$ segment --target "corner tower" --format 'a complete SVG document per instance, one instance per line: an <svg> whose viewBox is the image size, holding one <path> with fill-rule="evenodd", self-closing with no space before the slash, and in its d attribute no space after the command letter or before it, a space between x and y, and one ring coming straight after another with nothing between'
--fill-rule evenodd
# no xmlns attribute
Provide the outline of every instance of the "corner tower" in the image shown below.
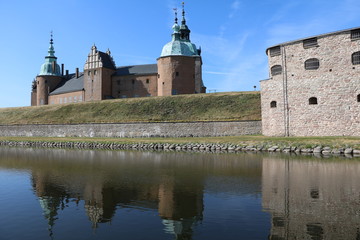
<svg viewBox="0 0 360 240"><path fill-rule="evenodd" d="M62 79L59 66L57 63L57 58L54 54L55 52L53 44L53 36L51 33L50 45L48 50L48 54L45 58L45 63L41 67L39 75L36 78L35 83L33 83L32 101L32 105L48 105L48 97L50 92L54 90L57 85L59 84ZM36 95L36 102L35 99L35 93Z"/></svg>
<svg viewBox="0 0 360 240"><path fill-rule="evenodd" d="M190 31L186 23L184 5L183 3L182 18L181 26L178 25L177 12L175 12L175 22L173 26L172 41L168 43L163 47L161 55L158 59L157 66L158 64L158 96L165 96L181 94L189 94L205 92L206 89L203 84L202 79L202 60L200 55L201 50L196 48L195 44L191 43L190 38Z"/></svg>

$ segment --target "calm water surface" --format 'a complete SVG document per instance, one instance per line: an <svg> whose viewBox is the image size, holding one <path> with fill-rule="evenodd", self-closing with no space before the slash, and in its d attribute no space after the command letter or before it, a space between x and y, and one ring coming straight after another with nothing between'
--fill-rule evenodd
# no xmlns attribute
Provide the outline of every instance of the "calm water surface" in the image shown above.
<svg viewBox="0 0 360 240"><path fill-rule="evenodd" d="M360 239L360 162L352 159L324 159L279 155L245 154L217 154L115 151L67 150L12 148L0 148L0 239L178 239Z"/></svg>

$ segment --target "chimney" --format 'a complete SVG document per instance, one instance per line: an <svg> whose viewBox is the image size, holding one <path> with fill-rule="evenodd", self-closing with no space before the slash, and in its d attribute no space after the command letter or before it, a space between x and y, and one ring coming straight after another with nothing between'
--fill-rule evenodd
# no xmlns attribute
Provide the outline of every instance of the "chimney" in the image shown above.
<svg viewBox="0 0 360 240"><path fill-rule="evenodd" d="M64 64L61 64L61 74L63 77L64 73Z"/></svg>
<svg viewBox="0 0 360 240"><path fill-rule="evenodd" d="M66 70L66 76L70 75L69 74L69 70Z"/></svg>
<svg viewBox="0 0 360 240"><path fill-rule="evenodd" d="M76 78L79 78L79 68L76 68Z"/></svg>

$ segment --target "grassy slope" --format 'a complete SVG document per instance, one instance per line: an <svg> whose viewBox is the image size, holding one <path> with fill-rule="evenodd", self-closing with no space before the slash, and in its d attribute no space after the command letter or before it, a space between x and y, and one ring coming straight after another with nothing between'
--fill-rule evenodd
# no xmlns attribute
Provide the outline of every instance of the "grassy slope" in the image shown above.
<svg viewBox="0 0 360 240"><path fill-rule="evenodd" d="M261 120L260 100L260 96L259 92L232 92L230 93L196 94L197 95L183 95L164 97L139 98L98 101L72 104L52 105L33 107L9 108L4 108L0 109L0 124L35 124L92 123L146 122L165 121L207 121L250 120Z"/></svg>

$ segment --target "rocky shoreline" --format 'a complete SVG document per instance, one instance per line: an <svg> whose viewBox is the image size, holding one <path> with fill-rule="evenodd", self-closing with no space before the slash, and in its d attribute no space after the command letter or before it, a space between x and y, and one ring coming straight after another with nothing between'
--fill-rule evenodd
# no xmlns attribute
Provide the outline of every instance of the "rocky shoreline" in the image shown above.
<svg viewBox="0 0 360 240"><path fill-rule="evenodd" d="M250 145L223 144L205 143L187 143L183 144L161 143L115 143L93 142L67 142L45 141L0 141L0 146L20 147L53 148L84 149L113 150L154 150L177 151L215 152L274 152L291 153L311 155L330 156L360 157L360 150L351 148L350 147L336 148L317 146L313 148L296 147L288 146L282 147L278 146Z"/></svg>

